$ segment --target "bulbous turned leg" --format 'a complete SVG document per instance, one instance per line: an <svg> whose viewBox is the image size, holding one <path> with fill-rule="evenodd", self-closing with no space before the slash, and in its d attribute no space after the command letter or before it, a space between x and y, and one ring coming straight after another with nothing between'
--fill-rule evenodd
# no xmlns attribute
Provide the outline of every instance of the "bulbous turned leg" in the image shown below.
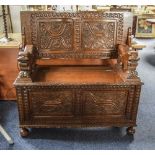
<svg viewBox="0 0 155 155"><path fill-rule="evenodd" d="M134 127L130 126L132 127L128 127L127 130L126 130L128 135L134 135L135 131Z"/></svg>
<svg viewBox="0 0 155 155"><path fill-rule="evenodd" d="M23 137L27 137L28 136L30 131L26 128L21 128L20 131L20 135Z"/></svg>

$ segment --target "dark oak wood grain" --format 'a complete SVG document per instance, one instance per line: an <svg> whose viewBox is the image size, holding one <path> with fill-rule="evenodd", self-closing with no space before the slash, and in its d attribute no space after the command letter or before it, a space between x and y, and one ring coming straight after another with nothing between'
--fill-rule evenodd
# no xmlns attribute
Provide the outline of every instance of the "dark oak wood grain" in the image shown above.
<svg viewBox="0 0 155 155"><path fill-rule="evenodd" d="M23 43L18 58L18 63L20 70L19 74L14 84L16 88L21 132L21 136L27 136L29 131L25 128L64 127L98 127L109 126L128 127L127 132L134 135L134 126L136 126L136 119L142 82L141 81L136 70L138 60L138 53L137 49L133 49L131 44L132 14L128 12L87 12L69 13L65 12L61 13L51 12L41 12L21 12L22 28L22 33Z"/></svg>

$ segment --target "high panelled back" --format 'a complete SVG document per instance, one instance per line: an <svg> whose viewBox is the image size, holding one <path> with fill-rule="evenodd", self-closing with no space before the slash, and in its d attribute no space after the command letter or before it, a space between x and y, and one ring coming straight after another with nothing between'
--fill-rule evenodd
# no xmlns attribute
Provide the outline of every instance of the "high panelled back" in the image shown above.
<svg viewBox="0 0 155 155"><path fill-rule="evenodd" d="M84 58L88 59L93 58L105 59L116 58L117 56L117 49L116 51L117 44L126 43L127 37L128 28L132 26L132 13L128 12L79 12L75 13L63 12L39 11L33 12L35 11L26 11L21 13L21 21L22 33L25 34L26 39L25 40L25 44L33 44L38 50L38 58L75 58L79 59Z"/></svg>

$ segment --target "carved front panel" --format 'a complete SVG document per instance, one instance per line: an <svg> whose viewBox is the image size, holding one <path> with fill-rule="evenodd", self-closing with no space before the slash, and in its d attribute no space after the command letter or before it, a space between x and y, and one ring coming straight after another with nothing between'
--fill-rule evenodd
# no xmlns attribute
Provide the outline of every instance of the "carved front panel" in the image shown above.
<svg viewBox="0 0 155 155"><path fill-rule="evenodd" d="M89 116L91 116L96 115L94 116L101 115L118 115L120 116L125 115L126 106L127 102L127 91L109 91L105 90L107 91L87 91L84 93L85 99L84 111L84 115Z"/></svg>
<svg viewBox="0 0 155 155"><path fill-rule="evenodd" d="M138 103L140 92L141 85L97 85L63 85L44 85L26 84L21 86L21 82L20 84L16 86L17 94L19 115L20 123L20 127L85 127L92 126L94 127L107 125L111 126L125 126L136 125L136 119L138 107Z"/></svg>
<svg viewBox="0 0 155 155"><path fill-rule="evenodd" d="M73 108L72 102L73 98L73 95L71 91L63 90L65 91L59 91L45 90L41 90L43 91L38 91L30 92L30 100L31 98L30 105L30 109L33 116L68 116L72 116Z"/></svg>
<svg viewBox="0 0 155 155"><path fill-rule="evenodd" d="M39 21L38 26L38 42L41 50L42 49L50 49L51 51L72 50L73 42L73 24L72 20L65 20L65 21L57 19L58 20L53 19L53 20L46 22L48 21Z"/></svg>
<svg viewBox="0 0 155 155"><path fill-rule="evenodd" d="M115 49L116 31L116 21L114 20L108 20L110 21L103 20L95 21L90 20L86 21L83 21L82 28L82 46L83 50L97 51L98 50L111 50Z"/></svg>

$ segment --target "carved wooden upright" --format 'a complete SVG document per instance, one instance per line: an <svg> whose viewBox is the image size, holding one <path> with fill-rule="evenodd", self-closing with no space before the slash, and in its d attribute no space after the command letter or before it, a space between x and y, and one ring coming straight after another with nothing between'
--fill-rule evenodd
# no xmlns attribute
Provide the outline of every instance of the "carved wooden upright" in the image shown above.
<svg viewBox="0 0 155 155"><path fill-rule="evenodd" d="M126 12L86 12L70 13L64 12L62 13L43 11L38 12L21 12L22 37L23 41L22 46L19 52L18 63L20 70L19 74L14 84L17 92L18 105L21 133L22 136L27 136L29 132L28 128L61 127L98 127L109 126L128 127L127 132L132 135L135 131L133 127L136 126L136 119L142 82L141 81L136 70L138 59L138 51L131 46L132 13Z"/></svg>

